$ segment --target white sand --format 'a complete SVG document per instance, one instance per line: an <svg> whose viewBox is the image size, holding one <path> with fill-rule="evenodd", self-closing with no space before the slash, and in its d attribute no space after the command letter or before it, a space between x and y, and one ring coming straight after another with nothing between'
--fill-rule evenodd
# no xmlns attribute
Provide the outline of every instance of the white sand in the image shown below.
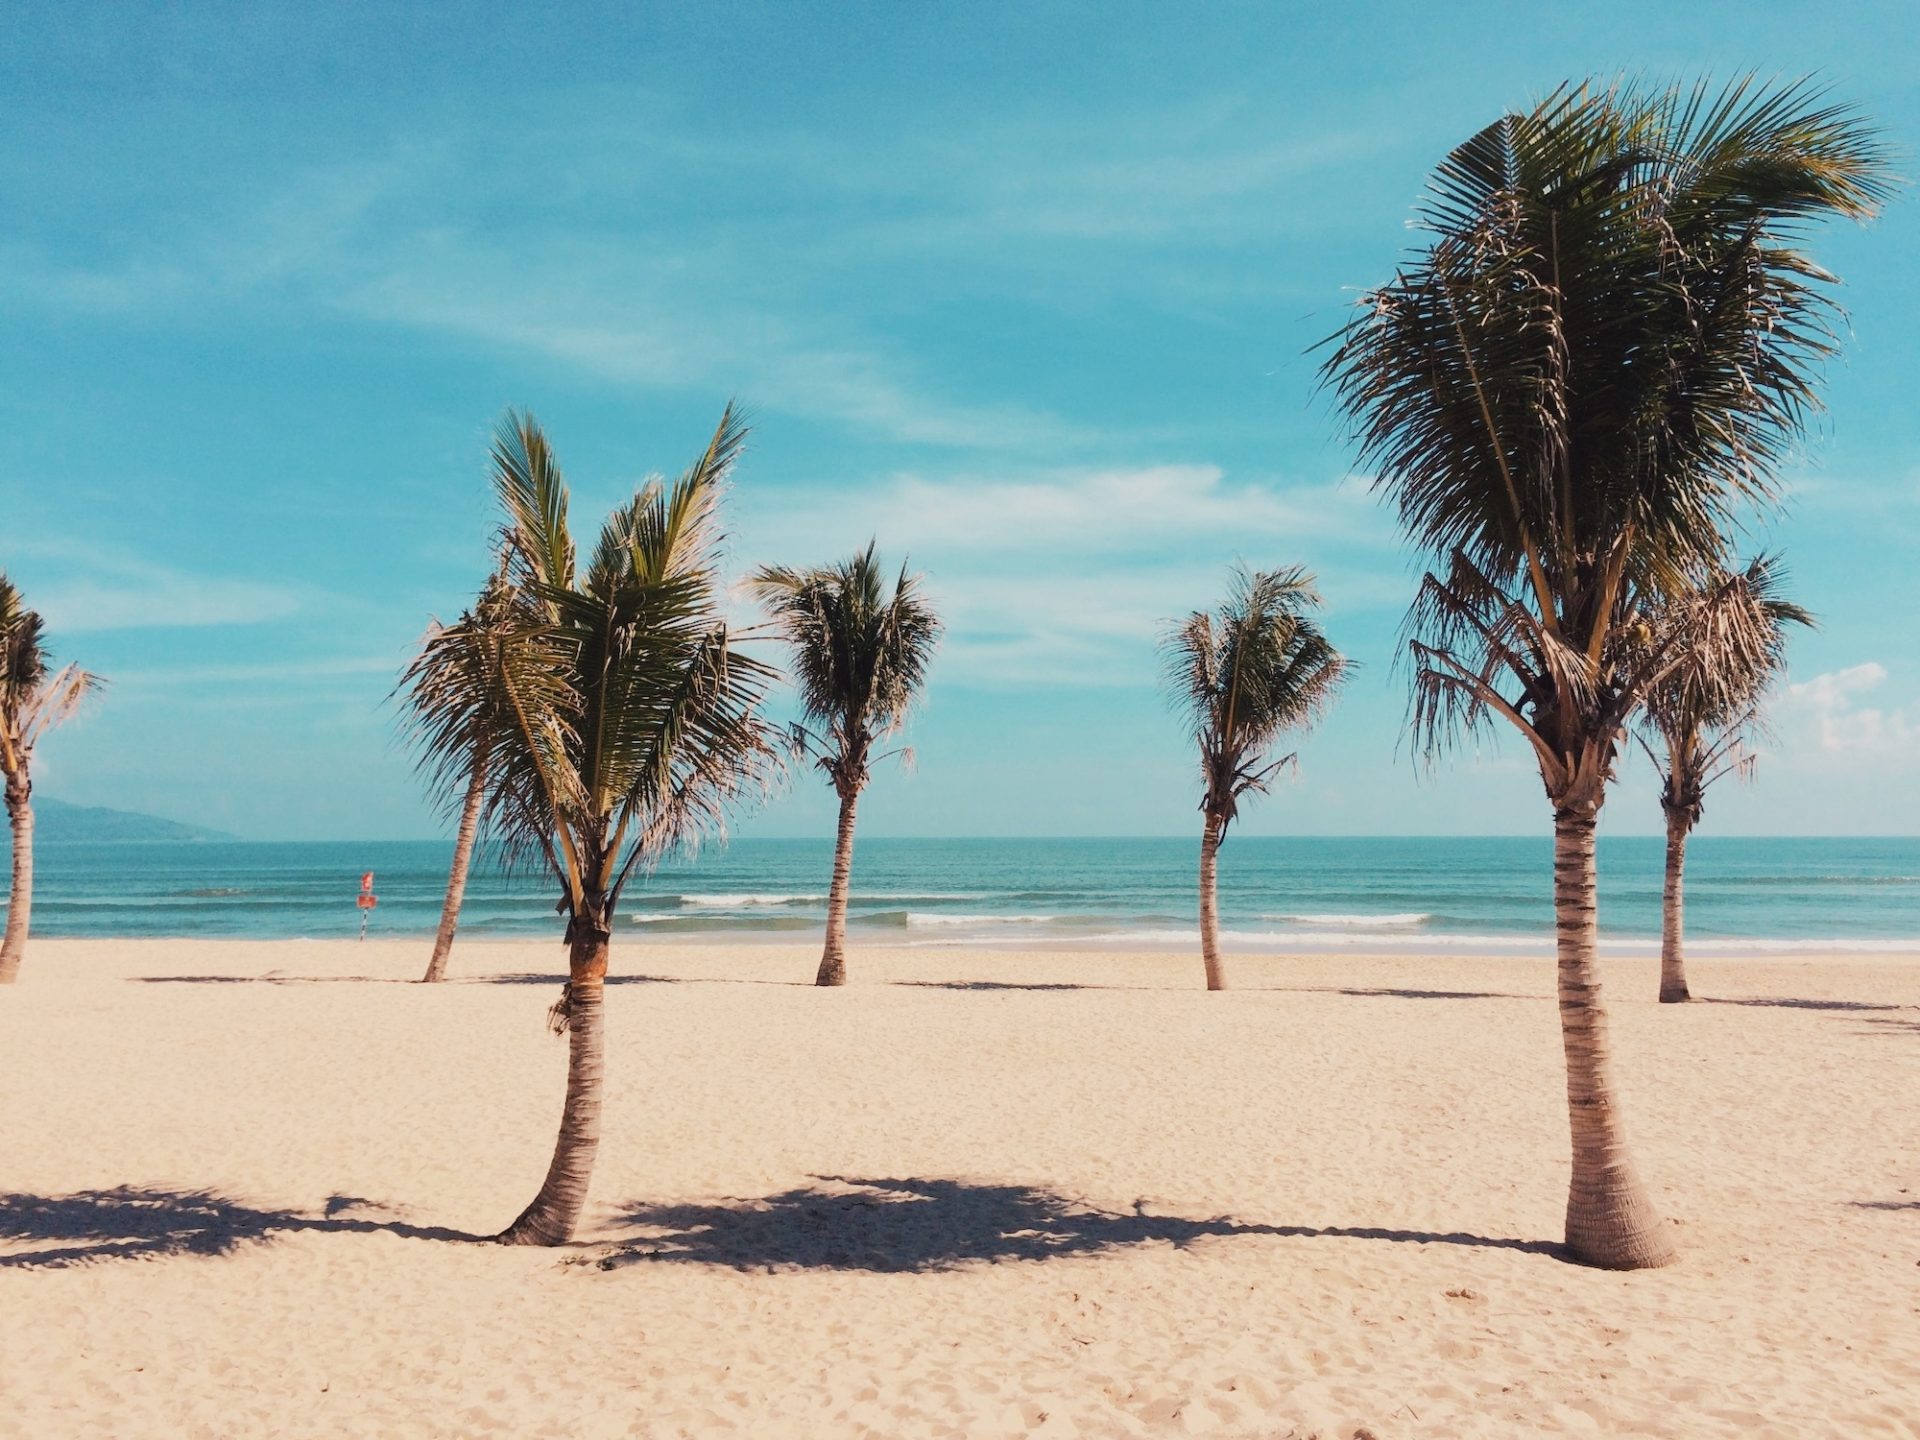
<svg viewBox="0 0 1920 1440"><path fill-rule="evenodd" d="M1194 956L856 951L848 990L814 991L811 950L618 945L615 970L677 982L617 984L608 998L610 1100L589 1225L579 1246L556 1252L453 1243L430 1232L498 1229L538 1186L558 1116L565 1047L541 1028L554 986L479 979L558 966L557 944L463 944L446 987L405 985L425 959L419 943L35 942L20 985L0 994L0 1210L0 1433L22 1436L1142 1436L1920 1436L1920 957L1696 964L1695 991L1749 1002L1657 1007L1652 963L1609 964L1616 1044L1641 1166L1685 1247L1680 1267L1632 1276L1588 1271L1556 1259L1567 1157L1557 1025L1544 961L1235 957L1236 991L1205 995Z"/></svg>

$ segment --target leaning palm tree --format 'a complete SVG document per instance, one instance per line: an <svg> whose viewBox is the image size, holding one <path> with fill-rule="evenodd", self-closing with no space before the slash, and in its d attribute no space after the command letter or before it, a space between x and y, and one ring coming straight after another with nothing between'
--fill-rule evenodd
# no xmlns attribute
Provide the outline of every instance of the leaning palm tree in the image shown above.
<svg viewBox="0 0 1920 1440"><path fill-rule="evenodd" d="M29 933L33 875L33 827L31 765L35 745L44 733L69 717L89 692L102 682L73 663L50 673L41 615L26 607L18 589L0 572L0 773L10 825L12 852L11 884L4 939L0 941L0 984L16 981Z"/></svg>
<svg viewBox="0 0 1920 1440"><path fill-rule="evenodd" d="M504 509L509 580L524 600L501 640L496 664L454 670L413 714L425 745L445 747L445 765L465 764L474 723L491 724L485 824L509 860L541 864L557 882L569 953L569 976L551 1018L570 1040L565 1104L552 1161L536 1198L498 1238L509 1244L559 1244L571 1237L584 1202L599 1139L603 1081L603 990L613 925L624 888L638 870L720 828L729 802L764 777L774 749L758 709L772 671L736 650L722 607L719 498L747 431L730 405L703 454L670 485L652 479L609 517L586 564L577 564L565 482L542 431L530 415L506 415L492 449L495 489Z"/></svg>
<svg viewBox="0 0 1920 1440"><path fill-rule="evenodd" d="M1685 849L1689 834L1703 816L1705 789L1729 774L1751 775L1754 759L1749 743L1762 730L1765 695L1784 668L1787 625L1813 625L1809 612L1784 598L1785 570L1777 558L1763 555L1752 560L1740 573L1712 573L1700 586L1667 598L1648 629L1652 638L1676 627L1691 641L1681 663L1649 690L1636 736L1662 776L1661 803L1666 823L1666 860L1663 899L1660 1002L1673 1003L1690 999L1683 954ZM1715 608L1734 613L1737 623L1729 627L1703 624L1695 612Z"/></svg>
<svg viewBox="0 0 1920 1440"><path fill-rule="evenodd" d="M1228 600L1218 613L1194 612L1169 630L1161 643L1167 688L1190 720L1200 756L1203 825L1199 869L1199 917L1207 988L1213 992L1226 987L1218 946L1217 853L1244 796L1266 792L1274 776L1295 761L1295 755L1273 756L1276 741L1287 732L1309 728L1328 708L1348 670L1348 661L1328 642L1311 613L1322 605L1311 574L1299 566L1272 572L1251 572L1242 567L1232 574Z"/></svg>
<svg viewBox="0 0 1920 1440"><path fill-rule="evenodd" d="M1596 968L1595 827L1622 740L1638 707L1681 664L1693 630L1717 628L1748 653L1765 647L1731 598L1716 595L1659 644L1636 644L1654 608L1725 557L1733 526L1777 497L1777 467L1817 403L1816 368L1836 347L1826 275L1798 247L1812 221L1872 215L1891 185L1884 148L1858 116L1800 85L1766 86L1746 79L1719 91L1564 87L1524 113L1507 115L1454 150L1436 172L1421 218L1429 239L1336 336L1323 375L1354 424L1360 449L1414 544L1434 558L1407 619L1415 742L1430 759L1453 737L1500 719L1516 728L1535 756L1554 818L1559 1003L1573 1144L1565 1240L1577 1260L1630 1269L1669 1263L1677 1252L1630 1160L1613 1078Z"/></svg>
<svg viewBox="0 0 1920 1440"><path fill-rule="evenodd" d="M399 683L419 730L421 769L448 809L458 802L456 840L439 926L423 981L430 984L444 979L485 804L494 736L513 719L497 679L515 623L519 597L503 570L489 581L474 605L452 625L434 625ZM492 707L442 703L447 695L492 697ZM453 733L441 733L443 724L455 727Z"/></svg>
<svg viewBox="0 0 1920 1440"><path fill-rule="evenodd" d="M833 785L840 805L823 954L814 983L825 987L846 983L845 936L857 803L881 755L875 748L900 729L923 687L942 626L915 577L902 568L889 590L873 543L842 564L805 570L764 566L749 583L789 650L804 719L790 727L790 746L797 755L811 758Z"/></svg>

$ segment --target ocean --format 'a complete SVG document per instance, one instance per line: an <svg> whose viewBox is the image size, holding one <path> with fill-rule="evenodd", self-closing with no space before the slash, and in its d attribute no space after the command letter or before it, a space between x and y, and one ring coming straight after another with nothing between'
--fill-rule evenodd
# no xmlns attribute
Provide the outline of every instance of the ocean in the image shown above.
<svg viewBox="0 0 1920 1440"><path fill-rule="evenodd" d="M291 843L67 842L38 846L33 932L41 936L327 938L356 935L359 875L373 870L378 904L370 915L369 935L429 935L436 926L451 846L441 842ZM1231 838L1221 853L1223 939L1239 949L1546 952L1551 949L1550 838ZM1181 946L1197 941L1196 839L869 839L858 845L849 926L854 943ZM1920 950L1920 839L1753 839L1701 835L1688 848L1687 923L1691 951L1734 953ZM742 840L634 880L616 925L622 938L729 941L802 938L822 925L832 845L826 840ZM1604 947L1619 953L1657 950L1664 851L1661 839L1620 837L1600 841L1600 922ZM482 861L470 881L460 927L464 936L559 936L552 883L530 872L508 876Z"/></svg>

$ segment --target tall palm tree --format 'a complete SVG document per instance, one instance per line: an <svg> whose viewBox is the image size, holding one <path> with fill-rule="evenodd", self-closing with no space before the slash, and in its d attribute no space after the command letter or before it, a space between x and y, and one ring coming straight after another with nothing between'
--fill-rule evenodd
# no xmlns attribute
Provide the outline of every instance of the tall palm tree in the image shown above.
<svg viewBox="0 0 1920 1440"><path fill-rule="evenodd" d="M456 843L435 942L423 980L430 984L444 979L486 801L490 758L495 734L513 720L498 678L515 624L525 620L514 612L523 603L503 570L489 581L474 605L452 625L434 625L398 684L419 727L422 769L449 809L458 796ZM447 695L491 697L492 707L443 703ZM445 724L455 727L451 733L439 733Z"/></svg>
<svg viewBox="0 0 1920 1440"><path fill-rule="evenodd" d="M865 550L838 565L802 570L765 566L750 579L752 593L768 611L789 652L805 721L791 726L790 745L797 754L811 758L833 785L839 801L838 829L823 953L815 984L832 987L846 983L845 932L857 803L880 756L875 748L898 731L923 688L942 627L917 578L902 568L889 590L872 541Z"/></svg>
<svg viewBox="0 0 1920 1440"><path fill-rule="evenodd" d="M1729 774L1750 775L1754 757L1747 746L1762 726L1766 693L1785 666L1786 626L1814 624L1809 612L1784 598L1785 570L1776 557L1762 555L1735 574L1722 571L1664 601L1649 627L1652 637L1676 626L1693 641L1682 662L1649 690L1637 736L1662 777L1661 803L1666 823L1666 851L1659 1000L1667 1004L1690 999L1683 956L1685 848L1689 834L1703 816L1705 789ZM1694 613L1703 608L1729 609L1739 616L1731 630L1700 623Z"/></svg>
<svg viewBox="0 0 1920 1440"><path fill-rule="evenodd" d="M1168 631L1161 644L1168 690L1191 722L1200 757L1203 825L1199 873L1200 932L1208 990L1226 988L1218 947L1217 853L1245 795L1266 792L1275 774L1295 761L1293 753L1275 759L1273 749L1282 734L1310 727L1327 709L1348 671L1348 661L1328 642L1311 613L1322 605L1311 574L1301 567L1254 573L1241 566L1232 573L1228 599L1218 614L1196 611Z"/></svg>
<svg viewBox="0 0 1920 1440"><path fill-rule="evenodd" d="M11 887L4 939L0 941L0 984L16 981L29 933L33 875L33 827L31 765L35 745L44 734L70 716L89 692L101 685L97 677L72 664L50 672L42 616L27 607L17 587L0 572L0 769L12 843Z"/></svg>
<svg viewBox="0 0 1920 1440"><path fill-rule="evenodd" d="M495 490L506 514L504 534L511 584L525 599L503 637L495 665L452 669L414 713L421 740L451 768L467 762L472 726L492 716L485 824L509 858L543 864L558 885L569 953L569 976L551 1019L570 1038L566 1098L552 1162L537 1196L499 1238L509 1244L559 1244L571 1237L584 1202L599 1139L603 1072L603 997L613 924L624 888L635 871L721 827L728 804L765 775L774 747L758 709L772 670L737 651L724 615L719 561L721 492L745 439L746 428L730 405L702 455L670 485L652 479L608 518L585 565L577 564L566 485L544 434L530 415L508 413L497 430L492 451Z"/></svg>
<svg viewBox="0 0 1920 1440"><path fill-rule="evenodd" d="M1435 560L1408 615L1415 739L1430 758L1454 736L1500 719L1519 731L1535 756L1554 818L1559 1009L1566 1062L1573 1163L1565 1232L1570 1254L1590 1264L1633 1269L1671 1262L1677 1253L1627 1154L1596 970L1594 829L1624 732L1643 700L1682 662L1686 626L1654 645L1634 644L1653 606L1723 559L1737 518L1777 496L1776 467L1818 401L1814 372L1836 346L1825 276L1797 247L1815 220L1872 215L1891 185L1885 152L1868 125L1804 86L1740 81L1722 90L1564 87L1524 113L1507 115L1454 150L1436 171L1421 217L1428 239L1391 281L1364 297L1322 370L1410 539ZM1703 605L1691 625L1738 631L1742 607L1724 599ZM1758 649L1765 638L1751 632L1728 642Z"/></svg>

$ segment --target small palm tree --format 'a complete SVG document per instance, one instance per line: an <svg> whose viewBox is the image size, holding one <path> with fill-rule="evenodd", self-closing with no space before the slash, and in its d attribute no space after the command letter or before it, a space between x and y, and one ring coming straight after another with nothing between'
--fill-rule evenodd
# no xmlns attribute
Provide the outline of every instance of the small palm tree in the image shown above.
<svg viewBox="0 0 1920 1440"><path fill-rule="evenodd" d="M765 566L749 583L789 650L805 721L791 726L790 744L795 754L810 758L832 783L839 800L838 828L823 955L815 980L821 987L845 984L845 933L857 804L875 763L885 758L875 748L900 729L923 687L942 627L918 580L902 567L889 590L872 541L865 550L839 565L803 570Z"/></svg>
<svg viewBox="0 0 1920 1440"><path fill-rule="evenodd" d="M35 745L44 734L70 716L89 692L101 685L100 679L72 664L49 672L42 616L26 607L18 589L0 572L0 769L12 843L11 887L4 939L0 941L0 984L16 981L29 933L33 876L33 827L31 765Z"/></svg>
<svg viewBox="0 0 1920 1440"><path fill-rule="evenodd" d="M420 728L421 767L449 810L458 796L456 843L437 934L423 982L444 980L486 799L493 736L512 721L510 712L497 708L506 698L498 679L513 628L525 618L515 614L520 599L504 572L494 575L471 608L450 626L434 625L398 685ZM460 702L465 695L494 703L472 706ZM439 734L437 726L453 724L456 733Z"/></svg>
<svg viewBox="0 0 1920 1440"><path fill-rule="evenodd" d="M1322 605L1311 574L1301 567L1253 573L1243 567L1232 572L1228 600L1218 613L1194 612L1169 630L1161 643L1167 688L1191 723L1200 756L1203 826L1199 872L1199 910L1202 951L1208 990L1223 990L1226 984L1218 948L1217 853L1245 795L1266 792L1277 772L1295 762L1295 754L1273 757L1274 744L1286 732L1311 728L1331 703L1348 670L1348 661L1329 643L1310 613Z"/></svg>
<svg viewBox="0 0 1920 1440"><path fill-rule="evenodd" d="M1759 556L1738 573L1714 573L1700 586L1671 598L1649 627L1652 636L1676 628L1691 641L1683 662L1649 690L1637 737L1663 778L1661 798L1667 833L1659 1000L1667 1004L1690 999L1683 958L1685 848L1689 834L1702 818L1706 788L1730 773L1749 777L1755 760L1748 743L1762 730L1764 698L1785 665L1786 626L1814 624L1809 612L1784 598L1785 570L1776 557ZM1709 623L1713 612L1734 614L1733 625Z"/></svg>
<svg viewBox="0 0 1920 1440"><path fill-rule="evenodd" d="M1565 87L1524 113L1507 115L1454 150L1435 173L1422 219L1430 240L1389 283L1364 297L1323 370L1407 533L1433 560L1408 617L1415 739L1427 756L1496 718L1515 727L1537 760L1554 819L1559 1003L1573 1143L1566 1240L1575 1259L1623 1269L1668 1264L1677 1252L1628 1156L1596 970L1595 827L1620 746L1637 708L1684 663L1692 629L1737 628L1751 613L1721 592L1658 643L1638 643L1651 615L1694 577L1723 562L1734 526L1777 495L1776 469L1817 402L1816 369L1836 346L1825 274L1797 246L1814 221L1871 215L1891 184L1885 151L1868 125L1800 85L1766 86L1748 79L1721 90Z"/></svg>
<svg viewBox="0 0 1920 1440"><path fill-rule="evenodd" d="M559 1244L571 1237L585 1199L599 1140L603 1082L603 997L613 924L624 888L636 870L721 828L728 804L766 775L775 751L758 709L772 671L736 650L724 614L719 562L721 493L747 433L730 405L702 455L670 485L653 479L608 518L586 565L577 564L565 483L545 436L531 415L507 414L493 444L494 487L504 509L508 580L525 603L513 605L491 664L449 668L414 709L414 723L426 749L448 770L470 763L476 726L489 729L485 824L510 860L542 863L558 884L569 952L569 978L551 1017L569 1037L568 1090L547 1178L532 1203L499 1237L504 1243Z"/></svg>

